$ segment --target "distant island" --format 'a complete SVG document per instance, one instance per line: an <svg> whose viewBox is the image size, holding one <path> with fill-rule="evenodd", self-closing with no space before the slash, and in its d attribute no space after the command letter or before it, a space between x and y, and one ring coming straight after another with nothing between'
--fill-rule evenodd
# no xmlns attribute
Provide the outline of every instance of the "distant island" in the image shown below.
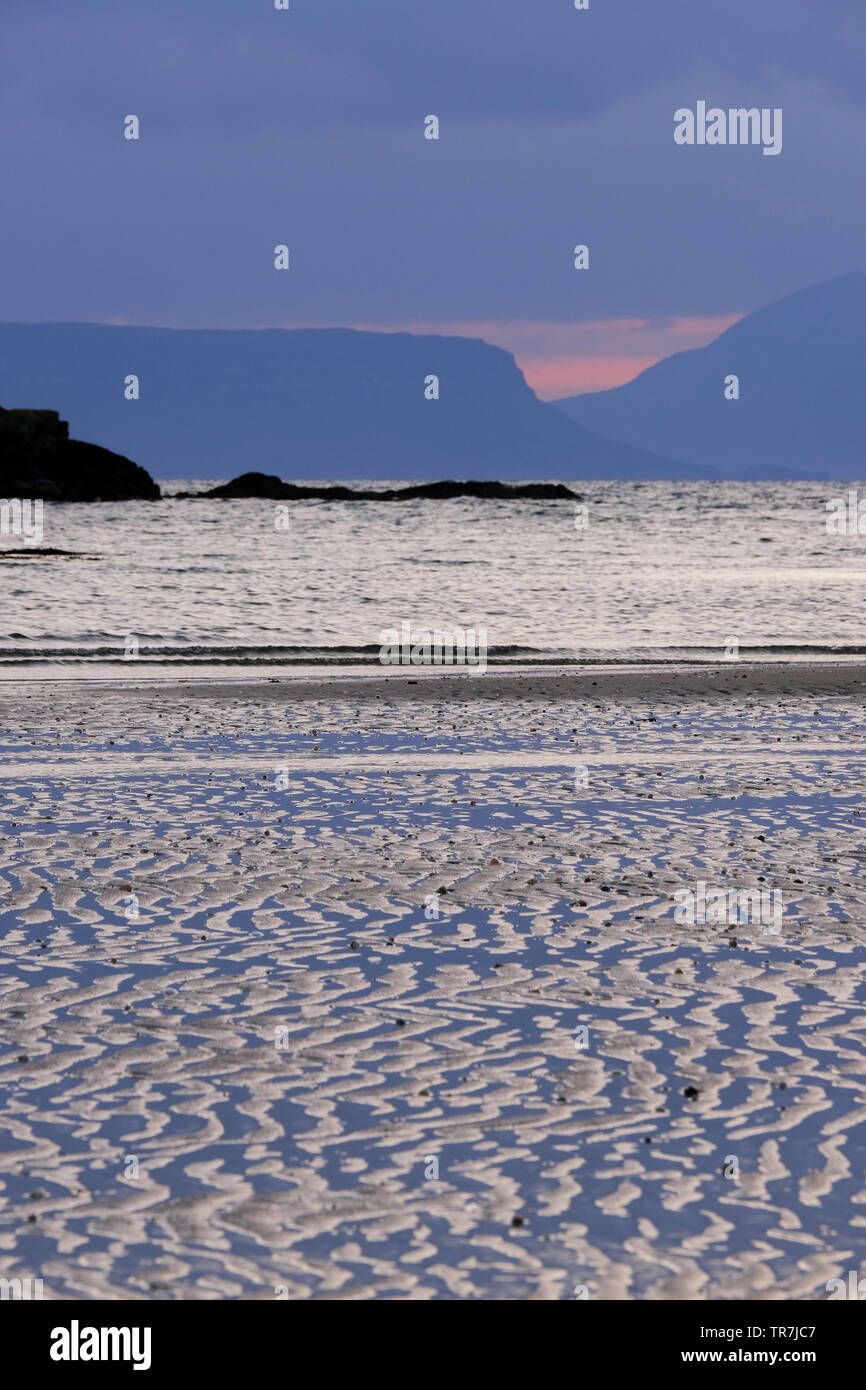
<svg viewBox="0 0 866 1390"><path fill-rule="evenodd" d="M0 323L0 400L52 405L89 439L101 439L118 458L135 459L159 478L226 480L244 463L269 476L284 472L323 485L362 479L385 486L395 479L421 483L443 477L513 481L533 479L594 480L844 479L862 477L866 411L866 273L855 271L793 294L748 314L706 347L668 356L622 386L545 403L535 396L511 354L474 338L344 329L173 329L74 323ZM97 470L88 497L107 496ZM131 495L158 496L155 483L145 495L130 473Z"/></svg>
<svg viewBox="0 0 866 1390"><path fill-rule="evenodd" d="M698 470L596 435L535 396L510 353L474 338L342 329L175 329L79 323L0 323L0 402L54 406L81 433L138 462L160 479L227 481L242 467L324 484L362 479L383 487L394 481L427 482L444 477L496 480L692 477Z"/></svg>
<svg viewBox="0 0 866 1390"><path fill-rule="evenodd" d="M354 489L339 485L307 485L288 483L275 476L254 472L248 472L226 483L198 493L182 492L173 495L174 499L229 499L258 498L278 500L298 500L317 499L327 501L404 501L420 499L448 500L461 497L501 500L522 498L539 500L560 499L580 500L579 495L563 484L545 483L508 484L496 481L443 481L386 489Z"/></svg>
<svg viewBox="0 0 866 1390"><path fill-rule="evenodd" d="M866 422L866 273L857 270L782 298L745 316L706 347L674 354L650 367L625 385L553 402L568 418L623 444L689 461L705 477L753 479L859 479L864 477Z"/></svg>

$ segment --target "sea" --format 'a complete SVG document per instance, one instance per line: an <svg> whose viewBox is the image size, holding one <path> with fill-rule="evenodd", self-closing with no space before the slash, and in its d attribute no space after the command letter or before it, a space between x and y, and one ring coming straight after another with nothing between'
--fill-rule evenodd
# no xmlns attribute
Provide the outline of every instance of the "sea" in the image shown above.
<svg viewBox="0 0 866 1390"><path fill-rule="evenodd" d="M15 534L0 536L5 589L0 639L0 679L220 677L235 673L279 676L312 668L377 664L391 630L470 633L484 645L487 666L543 663L634 663L832 657L842 660L866 656L866 534L838 534L828 526L832 499L848 497L854 485L819 482L593 482L568 482L576 497L559 500L356 502L183 499L97 504L44 504L42 547L73 552L72 556L39 556ZM204 490L216 480L164 480L163 493Z"/></svg>

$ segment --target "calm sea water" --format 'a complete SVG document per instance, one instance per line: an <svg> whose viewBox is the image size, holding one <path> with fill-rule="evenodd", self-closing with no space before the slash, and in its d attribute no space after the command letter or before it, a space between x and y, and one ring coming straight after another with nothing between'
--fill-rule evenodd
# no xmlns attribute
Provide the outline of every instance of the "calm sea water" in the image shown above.
<svg viewBox="0 0 866 1390"><path fill-rule="evenodd" d="M826 502L849 488L815 483L709 484L572 482L588 509L585 528L571 501L289 503L288 529L278 529L276 505L268 501L181 501L80 505L45 504L43 544L98 558L4 560L5 588L0 642L0 671L7 678L46 672L148 671L192 665L200 675L232 666L263 670L321 661L376 661L384 630L408 621L415 628L485 628L489 661L718 659L733 636L742 656L795 657L818 653L865 654L866 536L828 535ZM138 641L138 661L123 659L131 635ZM20 537L4 536L1 550L22 546ZM170 482L166 489L208 485Z"/></svg>

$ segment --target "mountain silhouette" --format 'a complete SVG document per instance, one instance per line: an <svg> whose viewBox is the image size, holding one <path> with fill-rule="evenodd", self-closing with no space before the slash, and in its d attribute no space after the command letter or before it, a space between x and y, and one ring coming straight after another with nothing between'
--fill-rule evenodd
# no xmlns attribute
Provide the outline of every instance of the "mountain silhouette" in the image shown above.
<svg viewBox="0 0 866 1390"><path fill-rule="evenodd" d="M252 470L286 479L560 479L694 476L693 469L596 436L535 396L509 353L476 339L333 329L293 330L185 330L82 324L6 324L0 324L0 398L24 407L57 409L82 435L134 460L158 478L225 478ZM425 399L425 384L434 374L439 380L439 399ZM139 378L139 399L125 399L125 380Z"/></svg>
<svg viewBox="0 0 866 1390"><path fill-rule="evenodd" d="M856 271L783 298L746 316L704 348L678 353L652 366L623 387L560 400L553 403L569 418L606 436L698 466L707 476L758 477L858 478L866 475L866 272ZM725 400L725 379L733 374L739 378L739 400Z"/></svg>

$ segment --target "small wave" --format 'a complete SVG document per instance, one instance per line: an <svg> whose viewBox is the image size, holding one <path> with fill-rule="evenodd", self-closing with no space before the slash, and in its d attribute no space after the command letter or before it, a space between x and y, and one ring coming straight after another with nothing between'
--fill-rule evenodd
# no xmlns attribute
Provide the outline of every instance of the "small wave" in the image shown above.
<svg viewBox="0 0 866 1390"><path fill-rule="evenodd" d="M125 656L123 643L110 644L51 646L0 646L0 667L54 665L83 666L94 664L123 667L172 666L254 666L359 665L379 664L381 645L377 643L360 644L236 645L232 644L140 645L137 657ZM738 658L727 658L720 648L707 646L635 648L548 649L518 644L488 646L485 657L487 665L536 664L573 666L592 665L647 665L690 662L718 664L738 659L755 661L866 658L866 646L859 644L778 643L739 647ZM464 665L460 660L411 664L441 666Z"/></svg>

